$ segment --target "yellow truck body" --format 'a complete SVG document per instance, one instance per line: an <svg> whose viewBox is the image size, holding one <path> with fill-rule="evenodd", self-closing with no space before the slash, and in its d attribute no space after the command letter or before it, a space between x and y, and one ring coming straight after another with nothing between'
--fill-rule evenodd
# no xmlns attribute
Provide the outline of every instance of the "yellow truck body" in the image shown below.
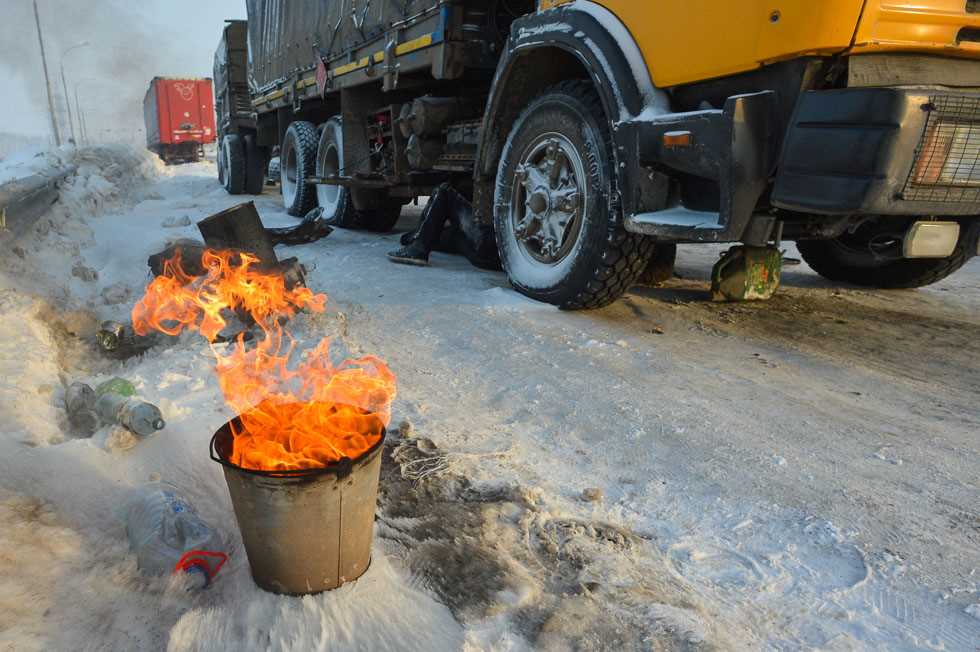
<svg viewBox="0 0 980 652"><path fill-rule="evenodd" d="M745 72L768 64L809 55L857 54L891 51L926 53L947 56L980 58L980 42L961 38L975 30L980 31L980 13L967 12L973 5L965 0L921 0L917 2L880 0L739 0L704 0L639 2L635 0L597 0L599 4L613 12L630 31L644 55L653 82L660 87L670 87ZM540 8L545 9L569 3L573 0L543 0Z"/></svg>

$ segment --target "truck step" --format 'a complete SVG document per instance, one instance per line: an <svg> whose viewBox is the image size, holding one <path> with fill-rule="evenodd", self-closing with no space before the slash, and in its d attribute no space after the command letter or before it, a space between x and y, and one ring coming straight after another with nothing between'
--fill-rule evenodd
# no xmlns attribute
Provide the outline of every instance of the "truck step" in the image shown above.
<svg viewBox="0 0 980 652"><path fill-rule="evenodd" d="M716 241L724 228L719 212L696 211L679 206L659 211L634 214L626 218L624 227L627 231L638 234L667 238L678 237L695 240Z"/></svg>

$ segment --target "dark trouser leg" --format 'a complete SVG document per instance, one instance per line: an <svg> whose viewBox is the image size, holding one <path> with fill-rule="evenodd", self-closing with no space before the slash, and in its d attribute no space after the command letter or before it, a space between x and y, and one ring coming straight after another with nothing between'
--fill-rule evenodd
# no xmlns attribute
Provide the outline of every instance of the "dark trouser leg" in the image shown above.
<svg viewBox="0 0 980 652"><path fill-rule="evenodd" d="M452 225L456 251L463 254L475 266L482 269L495 270L501 269L496 243L492 230L486 225L482 225L476 221L471 202L462 195L456 192L452 192Z"/></svg>
<svg viewBox="0 0 980 652"><path fill-rule="evenodd" d="M388 254L389 259L397 263L419 265L427 265L429 256L431 252L439 241L451 212L451 192L447 183L436 189L425 208L419 225L414 233L408 238L403 238L403 247Z"/></svg>

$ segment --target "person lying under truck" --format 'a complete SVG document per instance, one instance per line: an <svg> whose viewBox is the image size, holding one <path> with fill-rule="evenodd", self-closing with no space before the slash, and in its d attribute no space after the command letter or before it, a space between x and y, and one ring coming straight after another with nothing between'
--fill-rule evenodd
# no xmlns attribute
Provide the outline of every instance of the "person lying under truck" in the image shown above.
<svg viewBox="0 0 980 652"><path fill-rule="evenodd" d="M429 266L429 256L433 250L464 255L475 267L497 271L502 270L492 228L477 222L474 215L471 202L448 183L444 183L434 191L424 210L419 224L415 231L406 234L402 237L400 249L387 253L394 263L421 266Z"/></svg>
<svg viewBox="0 0 980 652"><path fill-rule="evenodd" d="M435 190L424 210L419 224L415 231L405 234L402 238L402 248L388 253L388 257L395 263L428 267L430 254L434 250L466 256L475 267L500 272L501 266L492 227L477 223L474 217L471 203L448 183L444 183ZM658 244L643 276L638 280L638 284L655 286L663 284L673 276L677 250L676 244Z"/></svg>

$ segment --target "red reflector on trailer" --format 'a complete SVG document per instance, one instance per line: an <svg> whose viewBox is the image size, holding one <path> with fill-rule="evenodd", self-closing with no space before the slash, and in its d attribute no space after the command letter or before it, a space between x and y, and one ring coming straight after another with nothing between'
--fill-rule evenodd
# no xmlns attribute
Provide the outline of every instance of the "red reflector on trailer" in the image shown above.
<svg viewBox="0 0 980 652"><path fill-rule="evenodd" d="M316 84L319 96L322 98L325 93L328 77L328 73L326 65L322 57L317 55L316 74Z"/></svg>

